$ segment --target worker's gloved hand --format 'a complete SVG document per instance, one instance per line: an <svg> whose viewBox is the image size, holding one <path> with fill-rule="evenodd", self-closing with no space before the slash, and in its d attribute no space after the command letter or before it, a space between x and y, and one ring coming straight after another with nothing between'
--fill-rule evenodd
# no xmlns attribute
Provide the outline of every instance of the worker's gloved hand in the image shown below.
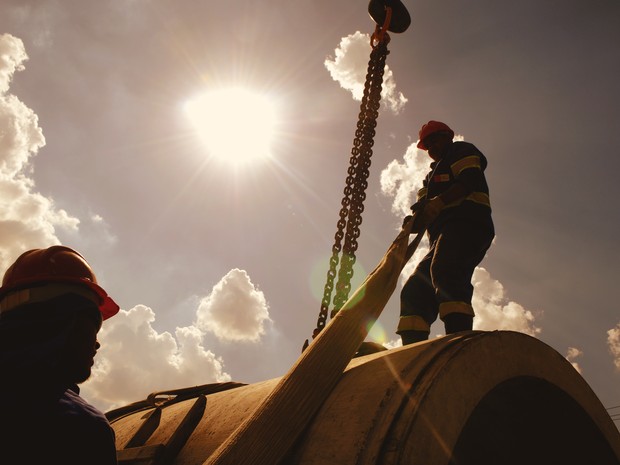
<svg viewBox="0 0 620 465"><path fill-rule="evenodd" d="M424 199L416 202L410 207L413 214L417 213L418 211L422 210L428 201L425 199Z"/></svg>
<svg viewBox="0 0 620 465"><path fill-rule="evenodd" d="M419 222L425 227L427 227L434 222L437 217L445 205L441 198L438 196L436 196L427 201L424 206L422 210L418 212L416 216L419 216Z"/></svg>
<svg viewBox="0 0 620 465"><path fill-rule="evenodd" d="M403 220L402 228L404 229L407 225L408 222L413 222L411 226L410 233L411 234L416 234L421 232L425 229L421 224L419 220L418 215L407 215Z"/></svg>
<svg viewBox="0 0 620 465"><path fill-rule="evenodd" d="M416 202L410 207L413 215L410 215L405 218L403 226L407 219L412 217L414 222L412 226L411 233L419 233L424 231L426 226L421 221L421 214L425 206L428 201L425 198Z"/></svg>
<svg viewBox="0 0 620 465"><path fill-rule="evenodd" d="M422 233L425 229L425 225L421 221L421 214L427 202L426 198L416 202L410 207L412 214L405 217L403 221L403 228L407 222L412 218L413 224L410 232L413 234Z"/></svg>

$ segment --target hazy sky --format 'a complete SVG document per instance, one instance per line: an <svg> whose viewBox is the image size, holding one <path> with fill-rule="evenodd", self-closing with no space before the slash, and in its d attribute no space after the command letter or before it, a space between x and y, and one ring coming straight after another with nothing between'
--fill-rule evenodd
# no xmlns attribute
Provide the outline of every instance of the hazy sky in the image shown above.
<svg viewBox="0 0 620 465"><path fill-rule="evenodd" d="M94 375L83 387L85 397L103 410L145 398L150 392L229 380L251 383L284 375L297 358L316 325L346 177L374 26L364 2L315 0L198 2L183 0L3 0L0 22L0 265L3 271L23 250L60 243L76 248L90 261L102 285L123 309L104 324ZM475 329L514 329L541 339L572 362L607 408L620 405L620 258L619 159L614 142L620 127L620 3L614 0L430 1L404 2L412 16L412 26L402 34L392 34L355 270L354 288L377 263L397 233L431 160L415 148L419 126L432 118L448 123L460 137L475 144L489 159L488 176L497 237L475 276ZM398 288L371 333L373 339L390 346L397 342ZM426 248L425 242L405 271L404 279ZM443 334L443 324L437 322L431 336ZM271 106L256 111L251 102Z"/></svg>

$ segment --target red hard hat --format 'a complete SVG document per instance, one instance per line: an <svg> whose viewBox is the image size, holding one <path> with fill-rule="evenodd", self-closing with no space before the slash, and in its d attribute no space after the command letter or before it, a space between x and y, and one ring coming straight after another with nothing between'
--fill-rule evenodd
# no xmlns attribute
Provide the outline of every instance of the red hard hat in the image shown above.
<svg viewBox="0 0 620 465"><path fill-rule="evenodd" d="M59 283L60 292L63 292L61 285L67 285L67 293L72 288L87 288L97 296L99 308L103 321L119 312L119 307L97 283L96 277L90 266L80 254L71 248L63 246L52 246L46 249L34 249L24 252L5 272L0 289L0 312L13 308L29 301L30 293L18 292L24 290L34 290L38 285L52 283ZM45 297L41 297L37 300L45 300ZM57 291L55 295L60 295Z"/></svg>
<svg viewBox="0 0 620 465"><path fill-rule="evenodd" d="M422 126L419 132L419 140L416 146L420 149L425 150L428 148L423 144L424 139L430 135L438 132L442 132L449 133L452 139L454 136L454 131L444 123L442 122L432 120Z"/></svg>

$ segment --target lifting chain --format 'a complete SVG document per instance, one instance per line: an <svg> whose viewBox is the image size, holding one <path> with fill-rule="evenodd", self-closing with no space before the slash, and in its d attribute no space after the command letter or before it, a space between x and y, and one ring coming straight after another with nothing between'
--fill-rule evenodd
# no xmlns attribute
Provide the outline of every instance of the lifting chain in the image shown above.
<svg viewBox="0 0 620 465"><path fill-rule="evenodd" d="M370 56L363 95L350 160L339 217L331 258L316 328L313 332L312 339L316 338L326 324L331 297L334 289L334 281L337 274L338 280L330 317L334 317L348 299L356 256L360 231L368 178L381 95L385 63L388 54L387 45L390 39L384 29L377 28L371 39L372 50ZM306 339L302 351L304 351L310 342ZM341 269L337 272L339 261ZM342 251L342 259L338 259Z"/></svg>

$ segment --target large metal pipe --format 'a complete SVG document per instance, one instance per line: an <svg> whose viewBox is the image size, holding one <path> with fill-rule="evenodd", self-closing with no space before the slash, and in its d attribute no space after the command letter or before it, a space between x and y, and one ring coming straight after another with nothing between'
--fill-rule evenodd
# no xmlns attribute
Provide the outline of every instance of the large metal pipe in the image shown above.
<svg viewBox="0 0 620 465"><path fill-rule="evenodd" d="M361 465L474 464L561 463L571 465L590 463L617 465L620 461L620 434L600 401L585 381L566 359L540 340L517 332L505 331L484 332L471 331L353 359L337 385L303 434L281 463L304 465ZM277 385L279 378L207 395L206 410L190 438L173 463L181 465L201 465L255 410ZM146 445L165 444L194 402L187 400L163 409L160 425L149 439ZM113 421L118 448L122 448L144 420L146 412L141 411ZM286 414L293 417L297 412L293 409ZM243 451L251 457L252 451Z"/></svg>

